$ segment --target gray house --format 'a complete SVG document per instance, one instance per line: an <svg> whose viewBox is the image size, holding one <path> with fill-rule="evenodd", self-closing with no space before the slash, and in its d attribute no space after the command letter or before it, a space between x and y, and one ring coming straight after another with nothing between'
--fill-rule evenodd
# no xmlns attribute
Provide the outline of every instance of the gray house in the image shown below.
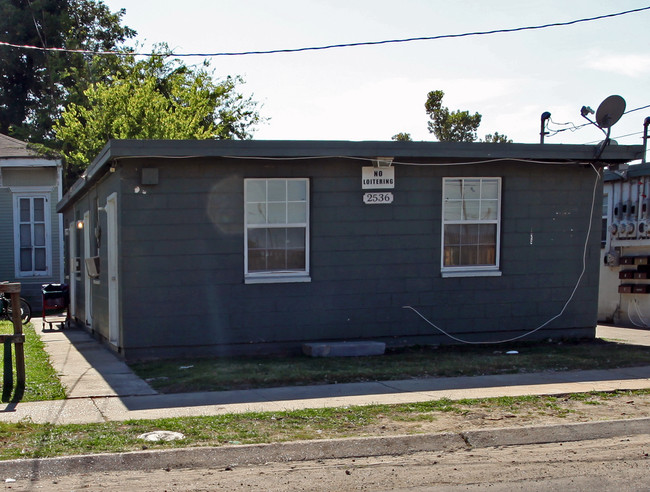
<svg viewBox="0 0 650 492"><path fill-rule="evenodd" d="M63 248L62 227L62 217L56 213L56 204L62 197L62 170L60 160L43 156L28 147L26 143L0 133L0 208L3 212L0 216L0 258L0 280L17 282L21 283L22 296L28 299L34 310L40 309L42 297L41 286L48 283L60 283L63 275L62 252Z"/></svg>
<svg viewBox="0 0 650 492"><path fill-rule="evenodd" d="M611 146L600 155L597 146L412 142L253 141L112 141L108 144L57 206L69 231L67 245L68 271L74 318L128 359L170 356L297 352L305 341L376 340L392 345L496 341L517 338L593 337L597 316L602 184L602 167L607 163L623 163L640 157L641 146Z"/></svg>

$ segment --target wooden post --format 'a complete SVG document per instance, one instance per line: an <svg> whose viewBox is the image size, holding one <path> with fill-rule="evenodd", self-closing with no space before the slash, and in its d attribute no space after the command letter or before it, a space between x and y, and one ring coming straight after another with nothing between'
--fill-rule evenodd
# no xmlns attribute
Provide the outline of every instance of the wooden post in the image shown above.
<svg viewBox="0 0 650 492"><path fill-rule="evenodd" d="M14 330L13 342L15 346L15 350L17 386L24 389L26 380L25 369L24 346L24 336L22 326L20 299L21 283L0 283L0 291L6 294L10 294L12 310L12 319Z"/></svg>

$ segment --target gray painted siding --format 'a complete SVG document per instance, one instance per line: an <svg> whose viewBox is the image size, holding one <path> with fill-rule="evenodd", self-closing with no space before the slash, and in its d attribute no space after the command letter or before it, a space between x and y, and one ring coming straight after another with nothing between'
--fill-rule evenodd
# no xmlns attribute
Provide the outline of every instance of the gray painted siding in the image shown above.
<svg viewBox="0 0 650 492"><path fill-rule="evenodd" d="M13 196L9 189L5 188L0 188L0 231L4 231L0 236L0 280L15 280L14 252L13 219Z"/></svg>
<svg viewBox="0 0 650 492"><path fill-rule="evenodd" d="M58 199L58 193L56 169L51 167L40 169L3 169L3 186L12 186L19 192L19 187L44 186L52 186L52 190L49 194L48 203L50 214L51 250L52 256L51 275L47 276L15 278L14 244L14 232L13 192L7 187L0 188L0 231L5 231L0 240L0 280L21 282L21 295L27 299L31 306L34 314L40 315L42 304L42 284L61 282L60 245L59 215L55 210Z"/></svg>
<svg viewBox="0 0 650 492"><path fill-rule="evenodd" d="M64 211L64 227L68 227L71 222L83 218L85 212L90 211L90 217L91 243L95 236L96 216L100 231L99 247L95 252L100 258L100 275L98 279L91 282L92 314L90 328L99 338L108 339L108 277L106 269L107 261L107 248L106 244L107 224L106 212L100 211L94 213L95 202L97 199L99 207L104 207L108 196L117 191L119 203L120 181L118 175L110 174L103 180L99 186L94 187L71 207ZM76 320L82 324L87 318L86 313L84 283L87 275L85 264L82 260L80 273L73 276L71 281L70 274L66 272L66 282L70 284L76 282ZM69 237L66 237L64 258L66 265L66 271L69 272ZM84 254L83 233L80 233L78 244L78 256L83 259Z"/></svg>
<svg viewBox="0 0 650 492"><path fill-rule="evenodd" d="M296 348L305 340L381 338L391 343L449 342L402 305L412 305L443 329L469 340L491 340L519 335L540 325L560 312L579 275L595 174L590 168L520 164L450 167L397 167L394 205L363 206L360 180L362 164L354 161L322 160L307 164L211 159L195 160L124 161L111 179L120 179L122 314L122 341L125 357L187 353L225 353L249 350L259 346ZM243 285L243 179L247 177L309 177L311 181L311 283ZM440 278L441 185L445 176L503 176L501 264L502 277ZM588 269L572 302L563 315L535 336L591 335L596 322L598 235L599 216L595 218L587 257ZM142 165L155 165L160 171L159 185L142 187L139 180ZM106 323L105 290L96 294L94 310L98 331ZM108 181L99 185L99 193L108 196ZM79 288L79 306L83 305L83 290Z"/></svg>

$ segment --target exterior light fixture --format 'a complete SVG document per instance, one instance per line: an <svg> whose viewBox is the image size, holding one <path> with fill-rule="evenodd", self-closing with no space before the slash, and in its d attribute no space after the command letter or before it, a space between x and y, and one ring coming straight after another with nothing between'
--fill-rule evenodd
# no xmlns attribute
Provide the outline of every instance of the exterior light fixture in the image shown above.
<svg viewBox="0 0 650 492"><path fill-rule="evenodd" d="M394 157L376 157L373 161L373 167L382 168L387 168L391 166L394 159Z"/></svg>
<svg viewBox="0 0 650 492"><path fill-rule="evenodd" d="M84 228L84 224L83 220L77 220L76 224L76 228L79 230L83 229Z"/></svg>

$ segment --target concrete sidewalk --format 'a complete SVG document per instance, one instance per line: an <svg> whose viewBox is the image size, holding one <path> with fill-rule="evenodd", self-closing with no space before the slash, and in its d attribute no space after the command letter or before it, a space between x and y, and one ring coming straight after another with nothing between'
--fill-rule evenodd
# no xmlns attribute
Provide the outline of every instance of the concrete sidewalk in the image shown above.
<svg viewBox="0 0 650 492"><path fill-rule="evenodd" d="M38 423L81 423L236 413L287 410L355 405L410 403L447 398L451 399L508 396L561 394L579 392L650 388L650 366L609 370L553 372L428 379L271 388L262 389L178 394L158 394L145 382L140 379L120 360L85 332L78 329L43 331L39 318L33 320L37 332L41 334L54 367L59 374L69 396L67 400L0 405L0 421L16 422L26 418ZM598 336L626 343L650 345L650 331L607 327L598 327Z"/></svg>

